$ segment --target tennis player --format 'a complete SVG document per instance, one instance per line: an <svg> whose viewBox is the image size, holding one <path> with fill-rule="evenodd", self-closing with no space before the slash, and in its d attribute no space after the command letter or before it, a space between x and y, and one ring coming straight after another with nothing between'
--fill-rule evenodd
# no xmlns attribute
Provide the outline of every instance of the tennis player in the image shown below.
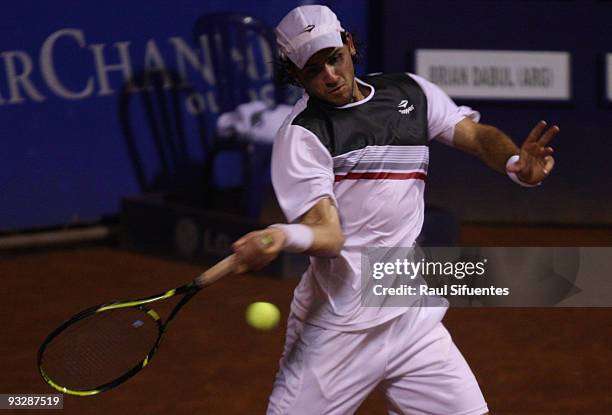
<svg viewBox="0 0 612 415"><path fill-rule="evenodd" d="M351 34L345 31L334 13L326 6L310 5L294 9L281 20L276 30L281 59L294 81L306 90L279 131L274 144L271 169L274 189L288 222L246 235L233 244L243 270L257 269L269 263L283 250L310 255L310 265L294 292L283 355L268 406L268 414L353 414L371 391L380 384L387 397L389 414L478 415L489 411L475 377L441 322L447 307L364 307L361 303L361 254L363 247L412 247L423 225L425 180L427 173L430 141L434 139L479 157L486 164L523 186L538 186L554 168L553 150L547 145L559 130L556 126L547 129L545 121L537 124L519 149L508 136L495 127L478 123L480 114L468 107L458 107L439 87L414 74L380 74L356 78L352 61L357 52Z"/></svg>

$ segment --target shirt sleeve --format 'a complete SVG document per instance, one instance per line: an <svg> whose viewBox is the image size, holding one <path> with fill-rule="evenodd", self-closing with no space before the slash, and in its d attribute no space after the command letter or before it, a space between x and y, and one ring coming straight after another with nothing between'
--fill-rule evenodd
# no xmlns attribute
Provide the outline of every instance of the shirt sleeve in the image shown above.
<svg viewBox="0 0 612 415"><path fill-rule="evenodd" d="M333 191L334 178L332 158L328 151L314 134L301 126L293 125L286 125L279 131L275 140L272 153L271 172L273 186L280 205L289 223L294 222L307 212L322 198L329 197L337 207L337 203Z"/></svg>
<svg viewBox="0 0 612 415"><path fill-rule="evenodd" d="M449 145L453 146L453 138L455 125L462 120L467 117L475 122L479 122L480 118L480 113L467 106L457 106L447 94L438 86L429 81L424 78L414 74L407 74L418 83L426 95L428 108L428 121L429 135L430 139L435 139Z"/></svg>

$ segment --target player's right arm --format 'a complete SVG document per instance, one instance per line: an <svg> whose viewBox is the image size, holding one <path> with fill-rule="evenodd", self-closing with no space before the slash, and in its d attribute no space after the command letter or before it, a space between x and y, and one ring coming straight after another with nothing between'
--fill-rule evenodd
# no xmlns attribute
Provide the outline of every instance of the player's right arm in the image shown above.
<svg viewBox="0 0 612 415"><path fill-rule="evenodd" d="M325 257L334 257L339 255L345 240L336 208L329 198L322 198L311 208L302 217L297 223L307 228L297 228L297 232L310 232L311 241L308 248L301 252L312 256ZM291 237L287 232L296 232L295 228L291 229L292 224L285 227L272 227L262 230L251 232L243 236L233 244L233 249L240 264L239 272L253 271L263 268L276 258L286 246Z"/></svg>
<svg viewBox="0 0 612 415"><path fill-rule="evenodd" d="M334 182L333 161L329 152L313 132L301 126L287 123L279 132L274 144L271 167L272 179L277 199L287 219L288 224L278 224L264 230L250 233L239 239L233 247L244 269L254 270L269 264L282 250L305 253L312 256L331 257L339 255L345 240L342 230L333 188Z"/></svg>
<svg viewBox="0 0 612 415"><path fill-rule="evenodd" d="M304 253L314 256L329 257L335 257L339 254L345 242L345 238L341 228L340 221L337 210L330 198L323 198L316 203L307 213L303 215L299 222L304 225L308 226L313 233L313 238L311 246Z"/></svg>

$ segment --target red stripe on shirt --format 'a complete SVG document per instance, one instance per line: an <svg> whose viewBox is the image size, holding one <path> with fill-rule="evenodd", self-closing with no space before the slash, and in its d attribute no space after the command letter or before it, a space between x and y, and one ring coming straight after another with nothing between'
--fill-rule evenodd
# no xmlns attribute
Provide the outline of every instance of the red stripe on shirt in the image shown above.
<svg viewBox="0 0 612 415"><path fill-rule="evenodd" d="M416 179L425 180L427 175L421 172L400 173L388 172L363 172L359 173L350 173L343 175L335 175L335 182L343 180L357 180L361 179L372 180L397 180Z"/></svg>

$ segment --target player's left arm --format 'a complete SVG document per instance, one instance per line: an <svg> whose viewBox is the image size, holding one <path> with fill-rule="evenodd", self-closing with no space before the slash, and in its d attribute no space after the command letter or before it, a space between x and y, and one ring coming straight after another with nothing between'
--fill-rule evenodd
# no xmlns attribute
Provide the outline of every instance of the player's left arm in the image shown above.
<svg viewBox="0 0 612 415"><path fill-rule="evenodd" d="M484 124L477 124L469 118L465 118L455 125L453 137L453 146L466 152L477 156L487 165L497 171L517 174L519 180L530 185L536 185L549 175L554 166L553 149L548 144L559 133L559 127L554 125L548 129L546 122L540 121L532 130L519 149L514 143L510 137L496 127ZM518 160L513 163L507 163L510 157L518 155Z"/></svg>

